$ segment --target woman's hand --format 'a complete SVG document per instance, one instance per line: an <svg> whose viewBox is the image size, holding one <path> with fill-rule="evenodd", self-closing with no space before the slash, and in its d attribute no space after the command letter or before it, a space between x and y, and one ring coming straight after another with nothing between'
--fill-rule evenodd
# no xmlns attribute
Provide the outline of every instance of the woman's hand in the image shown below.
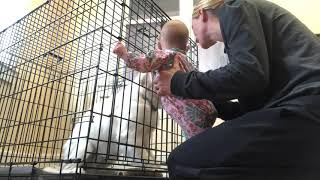
<svg viewBox="0 0 320 180"><path fill-rule="evenodd" d="M182 70L180 67L180 57L175 55L173 65L170 69L166 70L160 70L157 77L155 78L154 83L155 92L159 95L161 96L165 96L172 95L171 88L171 80L174 74L178 71Z"/></svg>

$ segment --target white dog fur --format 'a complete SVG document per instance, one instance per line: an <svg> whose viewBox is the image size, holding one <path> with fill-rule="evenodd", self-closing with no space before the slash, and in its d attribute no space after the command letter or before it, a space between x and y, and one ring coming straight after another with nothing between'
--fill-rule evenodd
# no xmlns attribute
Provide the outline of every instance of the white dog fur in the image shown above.
<svg viewBox="0 0 320 180"><path fill-rule="evenodd" d="M150 160L154 160L154 154L149 151L151 138L152 134L155 129L158 119L159 97L151 91L152 87L151 74L147 73L136 77L133 82L139 83L139 77L141 87L137 84L127 81L125 86L120 88L115 95L115 100L111 97L104 99L94 104L92 117L90 111L84 113L74 127L71 135L65 143L63 147L63 160L74 159L80 159L90 163L90 167L108 167L117 160L126 160L130 163L143 163L140 159ZM76 163L63 163L62 172L75 172L77 167ZM112 103L115 110L112 111ZM109 128L112 123L112 129ZM108 136L111 132L111 137ZM109 117L105 115L111 115Z"/></svg>

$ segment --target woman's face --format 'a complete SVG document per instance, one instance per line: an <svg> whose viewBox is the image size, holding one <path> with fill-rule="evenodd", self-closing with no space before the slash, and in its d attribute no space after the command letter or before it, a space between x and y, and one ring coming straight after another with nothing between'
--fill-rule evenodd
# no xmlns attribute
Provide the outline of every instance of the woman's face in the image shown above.
<svg viewBox="0 0 320 180"><path fill-rule="evenodd" d="M206 34L205 36L204 22L201 21L200 17L196 18L193 18L192 21L192 27L196 40L200 45L202 48L206 47L206 41L205 43L206 37L205 39Z"/></svg>
<svg viewBox="0 0 320 180"><path fill-rule="evenodd" d="M192 20L192 28L197 41L200 45L202 48L207 49L213 45L218 41L224 42L223 41L221 33L219 21L217 17L211 17L209 18L208 14L204 13L204 11L202 11L199 16L200 17L194 18Z"/></svg>

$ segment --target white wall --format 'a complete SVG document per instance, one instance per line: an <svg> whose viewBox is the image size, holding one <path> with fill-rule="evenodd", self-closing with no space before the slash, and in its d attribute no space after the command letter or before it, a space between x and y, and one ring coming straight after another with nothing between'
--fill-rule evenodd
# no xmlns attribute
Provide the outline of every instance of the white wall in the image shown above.
<svg viewBox="0 0 320 180"><path fill-rule="evenodd" d="M187 26L189 30L189 36L193 39L194 39L194 35L192 31L191 24L193 8L193 0L180 0L179 7L180 12L179 13L180 16L179 19L184 22Z"/></svg>
<svg viewBox="0 0 320 180"><path fill-rule="evenodd" d="M1 31L7 27L14 23L19 19L20 19L28 13L46 1L44 0L3 0L1 1L0 12L0 31Z"/></svg>
<svg viewBox="0 0 320 180"><path fill-rule="evenodd" d="M201 48L202 47L198 47L199 66L199 70L203 72L207 72L205 71L216 69L225 66L229 61L228 62L228 57L224 52L224 44L220 42L217 43L206 50Z"/></svg>
<svg viewBox="0 0 320 180"><path fill-rule="evenodd" d="M298 18L312 31L317 34L320 33L320 19L319 21L320 15L320 1L318 0L303 0L305 1L297 0L268 0L275 3L284 8L288 10L292 13Z"/></svg>
<svg viewBox="0 0 320 180"><path fill-rule="evenodd" d="M0 31L1 31L22 17L28 12L26 6L28 2L27 0L21 0L21 2L17 3L17 0L13 0L5 1L5 0L2 2L1 0L0 13Z"/></svg>

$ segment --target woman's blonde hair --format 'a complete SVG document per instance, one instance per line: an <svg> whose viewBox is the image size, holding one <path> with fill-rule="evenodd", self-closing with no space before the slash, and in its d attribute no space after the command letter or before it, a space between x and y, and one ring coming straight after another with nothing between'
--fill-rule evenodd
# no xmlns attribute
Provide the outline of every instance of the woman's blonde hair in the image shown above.
<svg viewBox="0 0 320 180"><path fill-rule="evenodd" d="M202 9L207 10L212 9L210 10L214 10L218 7L224 3L224 0L201 0L197 2L194 6L193 11L192 18L197 18L198 16L198 12Z"/></svg>

